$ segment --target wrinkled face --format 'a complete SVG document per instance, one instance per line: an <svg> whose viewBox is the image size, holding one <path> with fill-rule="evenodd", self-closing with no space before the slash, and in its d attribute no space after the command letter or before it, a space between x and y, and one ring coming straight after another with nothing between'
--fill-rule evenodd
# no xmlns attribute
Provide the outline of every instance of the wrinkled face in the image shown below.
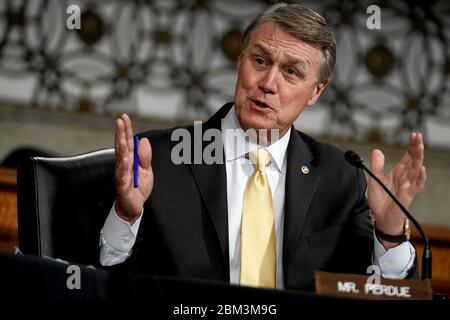
<svg viewBox="0 0 450 320"><path fill-rule="evenodd" d="M279 129L280 138L285 134L306 106L312 106L316 101L327 84L328 80L321 83L317 83L321 53L320 50L294 37L272 22L266 22L255 29L252 33L247 46L240 55L238 62L238 77L236 85L234 100L237 117L241 126L245 130L252 128L259 129Z"/></svg>

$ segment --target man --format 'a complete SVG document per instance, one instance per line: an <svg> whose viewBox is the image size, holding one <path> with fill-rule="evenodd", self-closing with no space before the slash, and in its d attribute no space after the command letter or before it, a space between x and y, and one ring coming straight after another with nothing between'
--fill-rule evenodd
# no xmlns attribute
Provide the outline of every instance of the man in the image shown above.
<svg viewBox="0 0 450 320"><path fill-rule="evenodd" d="M299 5L276 4L266 10L249 25L243 34L234 102L224 106L204 124L203 129L221 129L225 164L187 164L175 165L170 157L175 143L170 140L173 129L141 133L138 149L139 161L139 187L133 188L133 133L129 116L123 115L116 122L115 146L116 152L116 200L102 230L100 261L103 265L119 265L149 273L204 278L244 285L312 290L313 272L317 270L362 273L373 263L378 264L386 277L403 278L415 273L415 251L410 242L375 238L369 212L373 214L379 235L401 236L404 232L405 216L374 181L368 181L368 201L365 197L366 183L363 172L347 164L341 151L333 146L319 142L293 128L292 124L306 107L313 105L329 83L336 59L335 39L324 19L316 13ZM407 207L425 183L426 175L423 165L424 149L421 134L412 133L408 150L400 161L387 175L383 175L384 157L380 150L374 150L371 159L372 169ZM248 153L234 147L225 132L240 129L261 132L265 129L278 131L279 139L271 141L270 137L250 141ZM246 141L244 135L236 134L237 140ZM255 164L243 165L251 157ZM186 127L192 134L195 129Z"/></svg>

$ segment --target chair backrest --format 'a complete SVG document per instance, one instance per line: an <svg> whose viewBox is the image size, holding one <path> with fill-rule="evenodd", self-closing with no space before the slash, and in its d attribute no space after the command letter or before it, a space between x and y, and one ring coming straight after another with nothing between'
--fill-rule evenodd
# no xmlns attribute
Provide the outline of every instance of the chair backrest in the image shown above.
<svg viewBox="0 0 450 320"><path fill-rule="evenodd" d="M76 156L63 158L52 158L34 157L24 161L18 170L18 209L19 249L24 253L63 259L72 262L94 265L98 264L98 252L100 232L107 215L114 200L114 174L115 160L114 149L104 149Z"/></svg>

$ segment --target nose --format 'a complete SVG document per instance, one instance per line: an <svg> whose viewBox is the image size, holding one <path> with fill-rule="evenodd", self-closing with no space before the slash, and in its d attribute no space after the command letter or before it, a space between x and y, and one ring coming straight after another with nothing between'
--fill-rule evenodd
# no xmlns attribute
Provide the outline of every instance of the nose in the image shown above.
<svg viewBox="0 0 450 320"><path fill-rule="evenodd" d="M265 71L262 76L258 84L260 89L265 93L268 94L273 94L277 93L278 86L277 81L277 72L276 68L273 67L266 70Z"/></svg>

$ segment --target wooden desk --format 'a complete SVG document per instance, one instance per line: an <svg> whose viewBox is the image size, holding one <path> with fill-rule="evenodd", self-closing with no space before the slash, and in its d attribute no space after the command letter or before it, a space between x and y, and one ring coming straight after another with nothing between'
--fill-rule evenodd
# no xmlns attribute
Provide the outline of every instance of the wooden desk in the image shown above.
<svg viewBox="0 0 450 320"><path fill-rule="evenodd" d="M18 242L17 205L17 187L16 170L7 168L0 167L0 250L13 251Z"/></svg>

